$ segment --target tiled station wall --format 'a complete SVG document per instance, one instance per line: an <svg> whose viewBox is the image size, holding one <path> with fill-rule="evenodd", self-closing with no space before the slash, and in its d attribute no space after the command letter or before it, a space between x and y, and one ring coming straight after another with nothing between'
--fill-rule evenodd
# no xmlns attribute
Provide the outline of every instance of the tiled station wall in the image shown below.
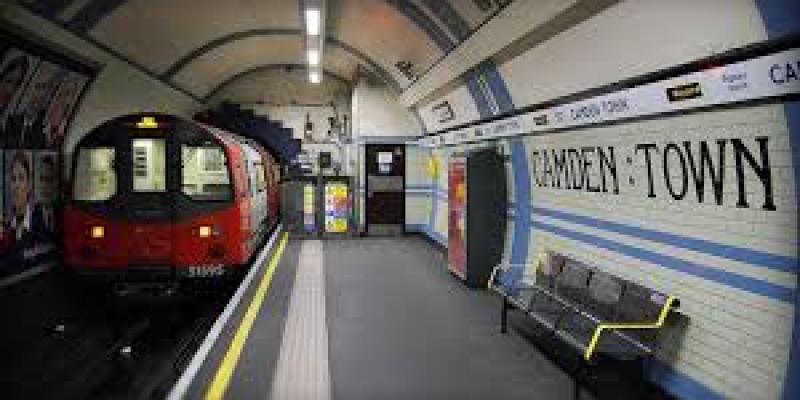
<svg viewBox="0 0 800 400"><path fill-rule="evenodd" d="M505 257L507 262L533 264L540 251L555 250L639 283L680 297L683 312L690 322L680 343L671 344L660 357L663 362L656 378L681 397L720 395L731 399L780 398L789 360L797 279L797 201L787 123L780 104L702 113L516 139L502 145L509 156L508 172L511 201L529 197L529 204L509 204L509 223ZM432 157L442 168L430 186L427 205L419 198L425 195L408 194L408 203L414 205L418 214L428 212L426 225L418 229L446 246L447 230L447 159L457 148L438 148L416 157L424 167ZM574 182L567 172L547 174L543 170L554 167L552 152L587 149L594 164L587 169L589 183L580 189L570 188ZM733 142L741 143L740 151L762 161L762 142L769 157L771 190L747 163L737 172ZM700 151L705 142L722 188L715 193L707 166L701 192L689 161L690 151L699 169ZM615 172L600 166L598 148L609 157L613 148ZM652 177L648 173L646 156L637 146L654 144L658 151L651 150ZM766 199L768 191L773 195L774 211ZM669 145L671 149L664 164L664 149ZM748 206L737 206L741 195ZM673 196L667 186L667 179L672 185ZM548 152L547 166L542 158Z"/></svg>
<svg viewBox="0 0 800 400"><path fill-rule="evenodd" d="M729 108L511 139L499 144L508 156L509 220L505 261L532 264L540 253L551 248L633 281L676 295L689 322L678 341L668 343L651 378L680 398L792 399L797 361L791 354L796 313L798 254L797 174L791 160L798 160L798 103ZM647 0L621 3L498 66L494 77L484 74L490 96L509 92L514 107L521 107L711 55L732 48L768 39L775 33L768 18L781 18L779 1L667 2ZM420 203L423 191L407 193L421 214L427 213L427 223L417 229L446 246L447 234L447 164L450 153L462 149L442 147L428 150L416 158L427 177L429 206ZM418 107L430 132L506 111L495 104L483 105L462 85ZM592 189L574 187L569 169L554 172L554 157L561 157L561 151L585 152L593 162L586 175ZM447 100L454 109L455 119L441 124L432 107ZM702 186L693 171L706 147L709 155ZM713 188L711 169L719 176L719 188ZM424 167L431 163L440 165L436 174ZM641 26L670 27L641 31ZM737 154L742 161L740 170L736 166ZM648 150L652 174L648 173Z"/></svg>

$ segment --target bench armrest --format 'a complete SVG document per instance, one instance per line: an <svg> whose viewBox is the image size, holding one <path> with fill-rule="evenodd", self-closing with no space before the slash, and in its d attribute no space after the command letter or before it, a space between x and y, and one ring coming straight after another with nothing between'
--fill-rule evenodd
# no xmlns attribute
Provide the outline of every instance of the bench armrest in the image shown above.
<svg viewBox="0 0 800 400"><path fill-rule="evenodd" d="M590 360L593 354L601 336L604 331L625 330L658 329L663 326L669 313L673 308L673 304L677 305L677 299L671 295L666 300L656 321L650 322L624 323L602 323L597 325L588 346L585 351L584 356L585 360Z"/></svg>

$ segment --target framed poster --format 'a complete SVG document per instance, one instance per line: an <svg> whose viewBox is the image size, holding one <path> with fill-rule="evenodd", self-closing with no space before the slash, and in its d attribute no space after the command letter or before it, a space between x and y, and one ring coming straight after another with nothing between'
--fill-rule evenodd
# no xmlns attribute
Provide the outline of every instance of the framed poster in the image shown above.
<svg viewBox="0 0 800 400"><path fill-rule="evenodd" d="M0 208L2 215L0 226L0 279L23 272L53 258L58 247L59 193L62 145L70 122L84 93L96 74L97 67L32 39L32 35L22 34L0 29L0 151L2 155L2 192Z"/></svg>
<svg viewBox="0 0 800 400"><path fill-rule="evenodd" d="M338 182L326 182L324 189L325 203L325 211L324 215L325 221L325 233L347 233L349 228L348 223L350 213L349 198L349 187L346 183Z"/></svg>
<svg viewBox="0 0 800 400"><path fill-rule="evenodd" d="M467 217L467 182L466 157L462 156L455 156L450 159L448 174L448 205L449 209L448 218L448 263L450 271L462 279L466 279L467 249Z"/></svg>

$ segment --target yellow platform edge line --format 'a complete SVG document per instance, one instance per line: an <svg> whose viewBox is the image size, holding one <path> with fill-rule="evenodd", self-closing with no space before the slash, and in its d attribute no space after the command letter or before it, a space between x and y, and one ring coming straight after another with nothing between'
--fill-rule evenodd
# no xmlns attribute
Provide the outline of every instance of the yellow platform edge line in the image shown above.
<svg viewBox="0 0 800 400"><path fill-rule="evenodd" d="M665 303L656 322L648 323L616 323L600 324L596 327L589 345L585 352L584 357L587 361L591 359L603 330L620 329L656 329L662 327L669 312L673 308L673 304L677 299L671 295Z"/></svg>
<svg viewBox="0 0 800 400"><path fill-rule="evenodd" d="M227 389L243 349L256 318L270 286L274 273L281 258L288 238L288 234L284 233L277 249L273 255L267 270L263 276L258 288L250 303L242 321L205 395L205 400L217 400L222 399Z"/></svg>

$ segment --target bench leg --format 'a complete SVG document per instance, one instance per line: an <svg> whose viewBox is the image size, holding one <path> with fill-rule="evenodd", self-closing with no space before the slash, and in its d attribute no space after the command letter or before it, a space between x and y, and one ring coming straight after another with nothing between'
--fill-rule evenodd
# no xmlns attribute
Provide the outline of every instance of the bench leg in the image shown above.
<svg viewBox="0 0 800 400"><path fill-rule="evenodd" d="M507 332L507 327L508 311L510 307L509 303L505 297L503 297L503 300L501 314L501 328L500 330L502 334L508 333Z"/></svg>
<svg viewBox="0 0 800 400"><path fill-rule="evenodd" d="M650 357L642 357L638 359L639 363L639 377L640 381L639 394L641 399L645 399L648 394L649 386L650 368L652 360Z"/></svg>
<svg viewBox="0 0 800 400"><path fill-rule="evenodd" d="M573 400L580 400L581 395L581 391L580 374L583 373L583 368L580 364L573 372Z"/></svg>

